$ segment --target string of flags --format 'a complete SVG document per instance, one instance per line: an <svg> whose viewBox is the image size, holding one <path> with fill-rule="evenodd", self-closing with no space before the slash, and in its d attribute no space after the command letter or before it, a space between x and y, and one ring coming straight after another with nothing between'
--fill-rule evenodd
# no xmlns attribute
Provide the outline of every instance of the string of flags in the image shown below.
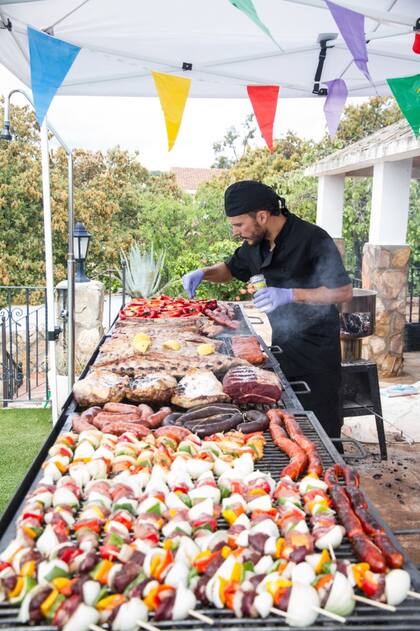
<svg viewBox="0 0 420 631"><path fill-rule="evenodd" d="M56 93L65 79L80 51L79 47L59 39L29 26L27 29L30 59L31 82L37 121L41 125ZM173 148L180 128L191 85L191 79L161 72L151 71L152 76L163 113L166 127L169 151ZM336 4L329 0L325 1L352 56L354 63L371 84L372 82L368 67L368 55L364 27L364 15ZM270 151L273 151L273 129L280 89L279 85L247 85L246 89L261 133ZM402 112L416 135L420 133L420 73L413 76L386 79L388 84ZM324 112L329 133L331 137L335 136L348 94L346 83L342 78L324 82L327 87L327 95L324 106ZM231 4L250 19L278 46L269 30L260 19L251 0L228 0ZM415 40L412 51L420 54L420 47L417 40L420 35L420 19L418 19L419 32L415 29Z"/></svg>

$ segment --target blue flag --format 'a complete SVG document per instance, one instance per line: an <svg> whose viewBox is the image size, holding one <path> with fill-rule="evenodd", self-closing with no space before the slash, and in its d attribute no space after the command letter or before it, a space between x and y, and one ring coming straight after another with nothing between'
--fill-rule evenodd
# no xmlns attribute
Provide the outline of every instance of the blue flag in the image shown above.
<svg viewBox="0 0 420 631"><path fill-rule="evenodd" d="M42 124L52 100L67 74L81 48L31 28L28 26L28 36L30 57L31 82L37 121Z"/></svg>

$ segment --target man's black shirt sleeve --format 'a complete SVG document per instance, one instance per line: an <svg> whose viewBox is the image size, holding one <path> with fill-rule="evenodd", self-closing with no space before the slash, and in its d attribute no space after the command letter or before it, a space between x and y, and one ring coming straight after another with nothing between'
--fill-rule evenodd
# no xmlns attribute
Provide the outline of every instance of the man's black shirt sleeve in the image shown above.
<svg viewBox="0 0 420 631"><path fill-rule="evenodd" d="M234 277L240 280L245 282L249 280L252 275L249 263L249 255L247 256L245 251L245 245L240 246L242 247L237 248L232 256L224 261L227 266Z"/></svg>
<svg viewBox="0 0 420 631"><path fill-rule="evenodd" d="M341 256L332 238L325 234L325 237L320 239L318 238L312 241L312 262L313 276L315 283L313 286L324 286L331 289L341 287L351 283L351 281L344 267Z"/></svg>

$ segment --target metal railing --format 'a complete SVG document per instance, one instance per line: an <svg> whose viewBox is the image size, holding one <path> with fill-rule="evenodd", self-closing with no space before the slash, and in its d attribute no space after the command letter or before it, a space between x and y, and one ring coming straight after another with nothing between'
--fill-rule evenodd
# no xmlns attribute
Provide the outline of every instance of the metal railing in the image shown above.
<svg viewBox="0 0 420 631"><path fill-rule="evenodd" d="M46 291L45 287L35 286L0 286L0 296L1 358L0 371L2 387L0 399L4 408L11 402L16 399L24 401L47 401L49 397L48 392L48 343L45 333L45 324L47 320L47 310ZM40 295L44 304L39 304ZM36 306L31 305L34 301L38 302Z"/></svg>
<svg viewBox="0 0 420 631"><path fill-rule="evenodd" d="M409 323L420 322L420 263L415 263L410 266L408 276L408 310L407 319Z"/></svg>

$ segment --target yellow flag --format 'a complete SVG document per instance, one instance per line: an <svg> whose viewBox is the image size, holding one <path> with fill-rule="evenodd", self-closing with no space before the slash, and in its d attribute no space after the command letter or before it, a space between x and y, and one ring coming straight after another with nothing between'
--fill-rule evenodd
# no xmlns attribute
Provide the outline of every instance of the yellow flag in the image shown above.
<svg viewBox="0 0 420 631"><path fill-rule="evenodd" d="M168 139L168 151L170 151L174 145L181 123L186 101L190 90L191 80L184 78L152 71L152 74L158 94L165 119Z"/></svg>

